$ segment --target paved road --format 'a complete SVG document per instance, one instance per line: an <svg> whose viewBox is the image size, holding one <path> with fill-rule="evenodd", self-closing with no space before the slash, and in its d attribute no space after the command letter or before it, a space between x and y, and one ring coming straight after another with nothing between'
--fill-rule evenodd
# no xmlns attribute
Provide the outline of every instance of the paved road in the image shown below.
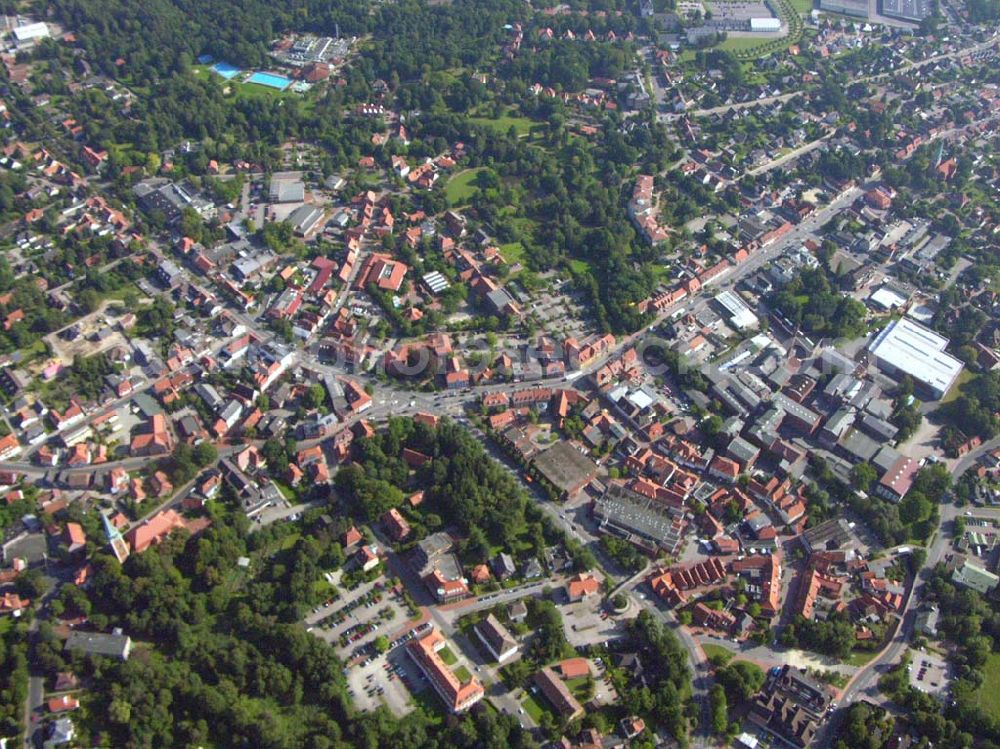
<svg viewBox="0 0 1000 749"><path fill-rule="evenodd" d="M773 96L739 102L734 102L714 107L690 110L683 113L659 114L659 120L672 121L684 117L702 117L726 113L731 111L758 107L780 102L784 102L804 93L800 89ZM917 61L907 61L890 72L859 78L857 82L873 82L941 61L988 50L997 44L997 31L989 40L962 48L952 52L940 54ZM663 91L662 96L666 100L667 92ZM874 4L878 0L868 0Z"/></svg>
<svg viewBox="0 0 1000 749"><path fill-rule="evenodd" d="M673 632L687 652L692 676L692 692L694 701L700 708L698 723L690 738L690 745L696 749L702 749L716 744L711 734L711 710L709 692L714 682L712 670L702 647L695 639L688 628L679 623L672 611L663 611L654 600L644 595L640 597L633 588L627 593L634 603L649 612L665 627Z"/></svg>
<svg viewBox="0 0 1000 749"><path fill-rule="evenodd" d="M30 749L36 745L36 734L40 734L40 727L38 723L41 717L44 695L44 677L39 675L30 675L28 686L28 694L26 699L23 722L27 729L24 736L24 749ZM33 624L32 637L37 630L37 625Z"/></svg>
<svg viewBox="0 0 1000 749"><path fill-rule="evenodd" d="M40 744L42 739L41 720L43 716L44 688L44 674L34 657L34 649L37 641L39 624L43 617L42 613L50 600L59 592L59 574L66 575L65 570L61 573L57 571L50 576L48 563L46 564L45 578L49 585L40 602L39 611L29 626L29 646L31 653L29 660L29 673L28 692L24 705L23 723L26 728L23 745L25 749L29 749Z"/></svg>
<svg viewBox="0 0 1000 749"><path fill-rule="evenodd" d="M802 156L820 147L830 138L836 133L831 130L817 139L798 147L783 155L758 167L748 170L747 174L754 176L768 172Z"/></svg>
<svg viewBox="0 0 1000 749"><path fill-rule="evenodd" d="M477 598L467 599L455 604L437 608L442 615L451 622L451 626L460 618L472 613L492 608L501 604L507 604L531 596L541 596L546 587L557 588L565 583L565 576L558 575L553 577L526 584L499 592L486 594Z"/></svg>
<svg viewBox="0 0 1000 749"><path fill-rule="evenodd" d="M954 539L954 520L966 511L980 517L993 517L1000 520L1000 508L961 508L952 503L940 504L940 518L938 528L927 551L926 561L917 574L904 605L896 632L884 650L858 672L844 690L839 704L847 706L861 698L884 704L888 702L878 689L878 680L899 662L908 648L913 635L918 607L922 600L927 578L931 569L944 559ZM950 469L955 480L975 465L981 455L1000 446L1000 437L989 441L956 462ZM828 747L839 721L838 717L824 725L816 745L821 749Z"/></svg>
<svg viewBox="0 0 1000 749"><path fill-rule="evenodd" d="M293 515L327 505L326 500L316 500L311 502L303 503L292 506L282 505L274 507L268 507L256 515L250 529L251 532L260 528L271 524L277 521L286 519Z"/></svg>

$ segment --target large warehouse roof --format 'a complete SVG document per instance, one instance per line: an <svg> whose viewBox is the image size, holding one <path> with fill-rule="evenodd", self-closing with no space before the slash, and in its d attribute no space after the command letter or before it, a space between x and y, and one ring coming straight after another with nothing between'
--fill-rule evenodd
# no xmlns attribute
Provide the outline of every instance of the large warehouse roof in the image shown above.
<svg viewBox="0 0 1000 749"><path fill-rule="evenodd" d="M905 317L889 324L874 340L870 346L870 351L881 363L910 376L936 393L939 397L944 395L962 370L962 362L945 351L949 340Z"/></svg>
<svg viewBox="0 0 1000 749"><path fill-rule="evenodd" d="M22 42L47 37L51 34L45 22L36 22L16 27L13 31L13 35L17 41Z"/></svg>
<svg viewBox="0 0 1000 749"><path fill-rule="evenodd" d="M716 295L715 300L726 312L729 317L732 324L739 329L744 329L758 326L758 320L756 316L753 312L739 296L729 289Z"/></svg>

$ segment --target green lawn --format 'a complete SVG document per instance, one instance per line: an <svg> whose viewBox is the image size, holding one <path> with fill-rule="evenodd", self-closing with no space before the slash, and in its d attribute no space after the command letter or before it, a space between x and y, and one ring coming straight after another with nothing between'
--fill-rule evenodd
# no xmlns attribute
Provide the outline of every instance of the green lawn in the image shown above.
<svg viewBox="0 0 1000 749"><path fill-rule="evenodd" d="M501 245L499 249L502 255L508 264L512 265L523 261L524 251L524 247L519 241Z"/></svg>
<svg viewBox="0 0 1000 749"><path fill-rule="evenodd" d="M702 647L707 658L711 660L721 660L724 664L729 662L734 657L734 653L723 646L711 644L703 644Z"/></svg>
<svg viewBox="0 0 1000 749"><path fill-rule="evenodd" d="M804 15L810 13L813 8L812 0L789 0L790 5L799 13Z"/></svg>
<svg viewBox="0 0 1000 749"><path fill-rule="evenodd" d="M477 189L474 183L480 173L486 170L486 166L463 171L456 174L450 178L445 188L445 194L449 204L453 206L462 204L470 199Z"/></svg>
<svg viewBox="0 0 1000 749"><path fill-rule="evenodd" d="M533 696L529 694L525 698L522 703L522 705L525 711L533 720L536 724L540 723L543 713L550 712L540 704Z"/></svg>
<svg viewBox="0 0 1000 749"><path fill-rule="evenodd" d="M843 662L848 665L860 667L865 665L877 655L877 651L868 651L854 650Z"/></svg>
<svg viewBox="0 0 1000 749"><path fill-rule="evenodd" d="M256 84L240 83L242 84L233 84L233 90L237 98L248 99L270 99L280 97L285 93L275 88Z"/></svg>
<svg viewBox="0 0 1000 749"><path fill-rule="evenodd" d="M568 262L571 269L574 273L579 274L589 272L590 266L588 262L580 259L570 259Z"/></svg>
<svg viewBox="0 0 1000 749"><path fill-rule="evenodd" d="M987 714L994 715L1000 714L1000 654L991 652L983 669L984 678L979 688L975 690L974 695L976 702Z"/></svg>
<svg viewBox="0 0 1000 749"><path fill-rule="evenodd" d="M322 578L313 582L313 587L314 591L320 598L325 599L332 597L336 597L336 588L324 578Z"/></svg>
<svg viewBox="0 0 1000 749"><path fill-rule="evenodd" d="M588 677L579 677L581 678L570 679L565 683L571 692L579 701L583 702L589 698L588 691L586 687L588 679Z"/></svg>
<svg viewBox="0 0 1000 749"><path fill-rule="evenodd" d="M438 654L446 665L453 666L457 662L457 658L453 652L446 646L440 650Z"/></svg>
<svg viewBox="0 0 1000 749"><path fill-rule="evenodd" d="M976 377L975 373L967 369L963 369L954 384L941 401L942 404L950 402L958 398L961 393L961 387Z"/></svg>
<svg viewBox="0 0 1000 749"><path fill-rule="evenodd" d="M463 684L467 683L471 678L471 674L468 669L464 666L460 666L452 670L459 681Z"/></svg>
<svg viewBox="0 0 1000 749"><path fill-rule="evenodd" d="M283 482L278 480L273 481L286 501L297 502L298 499L295 490L290 486Z"/></svg>
<svg viewBox="0 0 1000 749"><path fill-rule="evenodd" d="M512 126L519 137L524 137L529 134L531 128L535 123L531 120L525 117L515 116L508 113L498 118L476 117L469 118L472 122L491 129L499 133L507 133Z"/></svg>
<svg viewBox="0 0 1000 749"><path fill-rule="evenodd" d="M45 341L39 338L38 340L21 350L22 355L24 358L24 364L36 358L44 357L48 355L48 350Z"/></svg>
<svg viewBox="0 0 1000 749"><path fill-rule="evenodd" d="M764 44L773 40L769 38L759 37L729 37L718 46L719 49L735 52L746 51Z"/></svg>
<svg viewBox="0 0 1000 749"><path fill-rule="evenodd" d="M4 634L10 630L13 624L13 618L8 616L9 617L0 618L0 635Z"/></svg>
<svg viewBox="0 0 1000 749"><path fill-rule="evenodd" d="M146 297L135 283L128 282L117 289L106 293L102 295L102 299L121 302L130 292L135 294L141 299Z"/></svg>

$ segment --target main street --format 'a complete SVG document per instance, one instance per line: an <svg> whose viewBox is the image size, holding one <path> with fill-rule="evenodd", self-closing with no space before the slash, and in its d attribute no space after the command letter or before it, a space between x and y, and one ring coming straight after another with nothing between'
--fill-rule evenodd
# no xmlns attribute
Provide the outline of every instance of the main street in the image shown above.
<svg viewBox="0 0 1000 749"><path fill-rule="evenodd" d="M344 423L346 427L363 417L380 422L394 415L411 415L420 411L451 416L473 430L524 487L555 526L593 551L613 583L621 583L625 576L615 573L616 565L603 554L595 533L587 528L585 508L561 508L540 495L538 487L526 484L520 474L464 415L481 393L491 391L512 392L525 387L576 387L580 382L636 344L681 308L696 312L708 304L720 289L729 289L777 257L797 247L861 195L864 188L856 186L835 197L829 204L820 208L777 241L752 253L745 261L726 270L693 295L661 311L645 330L624 337L611 352L586 364L578 379L555 377L529 382L470 387L461 392L428 393L400 383L382 384L363 372L350 375L376 387L371 408ZM622 587L631 604L649 611L660 623L670 628L686 651L692 674L693 696L700 709L698 725L691 739L696 748L711 746L709 692L714 678L702 647L672 613L661 610L655 601L635 591L644 576L635 576ZM905 647L905 639L912 627L912 606L917 597L911 594L904 615L904 623L894 641L871 666L858 674L845 694L845 703L854 695L871 692L879 665L894 662ZM296 351L293 366L300 365L324 375L339 376L349 374L341 368L322 362L307 343ZM229 313L261 342L273 341L276 336L258 318L235 308ZM0 462L0 469L16 471L38 480L53 470L22 460ZM101 470L119 467L132 471L149 464L148 457L128 457L101 465ZM453 630L453 619L435 606L429 608L432 620L446 632ZM135 393L126 398L117 399L88 416L84 423L90 423L106 412L125 406ZM764 168L775 168L820 145L820 141L805 145ZM42 685L32 679L26 709L29 716L37 706ZM266 518L271 522L295 512L298 508L280 508ZM940 533L931 556L936 560L944 550L944 535ZM507 595L536 595L541 589L536 585ZM350 282L337 297L337 308L346 303ZM239 446L221 446L220 457L231 455ZM158 510L180 501L181 492L158 506ZM95 471L93 466L63 469L73 473ZM146 392L153 384L146 381L135 392ZM796 96L796 92L772 98L781 101ZM299 445L314 444L323 440L306 440ZM190 283L198 282L183 270ZM25 456L30 457L34 449L27 450ZM164 257L154 249L154 257ZM223 343L212 348L216 353ZM749 105L766 103L763 99Z"/></svg>
<svg viewBox="0 0 1000 749"><path fill-rule="evenodd" d="M583 368L580 378L570 381L562 377L547 378L528 383L513 383L469 388L466 392L449 392L433 394L394 384L377 390L370 410L349 420L345 427L362 417L375 421L382 421L390 416L411 414L420 411L448 414L475 430L464 416L465 409L474 402L479 393L490 391L512 392L525 387L543 387L560 386L571 388L590 374L619 356L683 305L696 310L709 302L717 288L732 288L739 280L785 252L800 244L861 194L861 188L852 188L812 215L777 242L752 254L746 261L728 270L689 298L661 312L646 330L628 336L610 353L591 362ZM711 745L708 727L710 723L708 692L712 684L712 674L703 650L686 628L680 625L671 613L662 611L653 601L636 594L634 588L626 588L626 594L634 604L648 610L664 625L670 627L686 650L693 677L693 695L701 710L699 725L692 739L693 745L699 748ZM518 471L508 466L512 475L527 488L529 493L557 527L594 551L613 580L614 565L602 552L595 536L565 510L561 510L539 494L537 487L525 484ZM296 351L295 362L323 374L342 375L347 373L322 362L306 348ZM247 313L236 311L233 316L261 340L271 340L275 335ZM50 470L21 461L0 462L0 469L17 471L34 478L44 477ZM118 466L133 471L148 463L148 458L137 457L108 462L101 467L105 470ZM438 626L449 627L448 621L432 607L432 617ZM482 433L477 433L505 466L504 458ZM238 448L226 445L219 453L223 458ZM67 470L81 472L92 471L94 467L82 467ZM179 500L179 495L161 504L164 508ZM110 406L119 408L128 399L121 399ZM88 421L107 411L107 407L89 417ZM368 376L355 374L359 380L368 380ZM323 441L313 440L300 443L304 445Z"/></svg>
<svg viewBox="0 0 1000 749"><path fill-rule="evenodd" d="M779 103L783 103L802 95L804 91L799 89L784 93L709 107L689 110L681 112L661 113L657 115L659 120L669 122L686 117L704 117ZM856 80L861 83L877 82L919 69L930 64L986 51L996 46L999 32L994 32L990 39L949 52L928 57L917 61L907 60L892 71L861 77ZM653 75L654 87L653 96L660 107L665 105L669 96L669 91L661 86L655 69Z"/></svg>

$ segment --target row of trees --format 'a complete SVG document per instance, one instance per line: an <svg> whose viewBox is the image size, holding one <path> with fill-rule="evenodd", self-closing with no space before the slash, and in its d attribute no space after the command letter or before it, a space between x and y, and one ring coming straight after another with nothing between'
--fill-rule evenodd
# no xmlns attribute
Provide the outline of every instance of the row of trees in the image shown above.
<svg viewBox="0 0 1000 749"><path fill-rule="evenodd" d="M28 675L28 650L27 623L16 623L0 635L0 736L14 737L21 733L24 704L27 697Z"/></svg>

